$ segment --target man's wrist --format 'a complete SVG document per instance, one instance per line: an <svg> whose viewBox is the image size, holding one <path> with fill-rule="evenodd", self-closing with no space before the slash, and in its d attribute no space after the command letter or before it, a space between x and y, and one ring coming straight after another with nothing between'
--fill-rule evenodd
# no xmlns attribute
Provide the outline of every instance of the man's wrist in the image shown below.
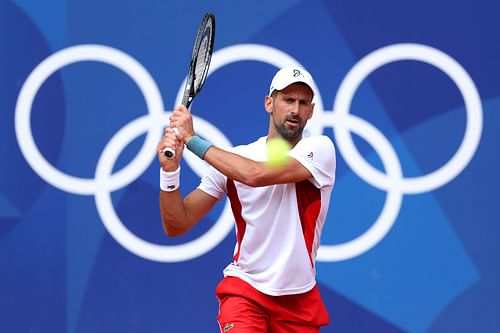
<svg viewBox="0 0 500 333"><path fill-rule="evenodd" d="M184 144L187 145L189 141L190 141L193 136L195 136L195 134L191 135L189 135L185 137L184 138Z"/></svg>
<svg viewBox="0 0 500 333"><path fill-rule="evenodd" d="M176 170L171 172L167 172L160 168L160 189L163 191L167 192L171 192L175 191L179 188L180 184L180 165Z"/></svg>
<svg viewBox="0 0 500 333"><path fill-rule="evenodd" d="M186 147L192 152L199 157L199 158L204 159L205 155L209 148L213 146L211 143L196 135L193 135L187 142Z"/></svg>

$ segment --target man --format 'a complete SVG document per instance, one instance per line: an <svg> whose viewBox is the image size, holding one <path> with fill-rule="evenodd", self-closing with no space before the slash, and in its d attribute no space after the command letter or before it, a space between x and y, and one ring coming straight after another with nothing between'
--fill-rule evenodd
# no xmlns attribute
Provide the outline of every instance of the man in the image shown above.
<svg viewBox="0 0 500 333"><path fill-rule="evenodd" d="M157 148L160 165L160 206L164 230L168 236L182 235L207 214L217 201L226 193L230 201L236 224L236 244L233 262L224 269L224 278L219 284L216 291L219 302L219 314L218 319L221 331L233 333L296 332L304 333L319 332L319 327L328 324L329 318L315 282L315 259L335 177L335 153L333 144L327 136L315 136L303 138L303 129L313 114L313 82L309 73L302 68L286 67L277 72L272 81L269 93L265 98L264 106L269 115L269 127L267 136L247 145L232 148L230 152L218 148L194 134L192 116L184 106L179 106L170 116L170 126ZM179 165L184 146L211 165L210 170L202 179L199 187L183 199L179 192ZM266 141L280 137L288 141L292 148L287 162L283 166L275 167L266 164ZM167 160L162 152L167 147L174 149L176 153L175 158Z"/></svg>

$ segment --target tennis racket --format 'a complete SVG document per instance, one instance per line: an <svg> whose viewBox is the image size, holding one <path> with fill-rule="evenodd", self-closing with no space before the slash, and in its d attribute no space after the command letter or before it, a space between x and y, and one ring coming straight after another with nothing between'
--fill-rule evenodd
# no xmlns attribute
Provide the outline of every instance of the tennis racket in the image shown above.
<svg viewBox="0 0 500 333"><path fill-rule="evenodd" d="M215 16L211 13L206 13L203 18L197 32L196 38L193 49L183 96L182 103L188 109L195 96L200 92L202 88L208 73L211 58L213 50L215 34ZM171 159L175 157L175 150L168 147L163 151L167 159Z"/></svg>

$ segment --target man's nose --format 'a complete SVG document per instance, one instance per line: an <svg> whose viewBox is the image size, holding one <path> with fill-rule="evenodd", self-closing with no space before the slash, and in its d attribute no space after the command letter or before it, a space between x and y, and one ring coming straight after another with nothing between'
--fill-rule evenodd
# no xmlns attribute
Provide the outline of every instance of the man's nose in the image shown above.
<svg viewBox="0 0 500 333"><path fill-rule="evenodd" d="M299 113L300 103L297 101L293 103L292 104L290 108L290 113L294 115L295 115Z"/></svg>

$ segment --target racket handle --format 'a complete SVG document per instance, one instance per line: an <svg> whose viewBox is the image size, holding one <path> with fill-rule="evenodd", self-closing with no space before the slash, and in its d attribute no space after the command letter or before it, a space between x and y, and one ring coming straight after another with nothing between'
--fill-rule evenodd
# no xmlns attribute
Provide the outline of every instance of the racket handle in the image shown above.
<svg viewBox="0 0 500 333"><path fill-rule="evenodd" d="M166 147L163 151L164 154L167 159L169 159L169 160L174 158L175 156L175 152L172 148Z"/></svg>
<svg viewBox="0 0 500 333"><path fill-rule="evenodd" d="M170 160L174 158L176 154L174 149L169 147L165 147L163 151L164 154L166 158ZM179 133L177 128L173 128L173 129L176 134L180 134Z"/></svg>
<svg viewBox="0 0 500 333"><path fill-rule="evenodd" d="M192 101L194 98L194 97L188 94L187 94L185 95L184 96L182 101L182 105L183 105L189 110L190 105Z"/></svg>

